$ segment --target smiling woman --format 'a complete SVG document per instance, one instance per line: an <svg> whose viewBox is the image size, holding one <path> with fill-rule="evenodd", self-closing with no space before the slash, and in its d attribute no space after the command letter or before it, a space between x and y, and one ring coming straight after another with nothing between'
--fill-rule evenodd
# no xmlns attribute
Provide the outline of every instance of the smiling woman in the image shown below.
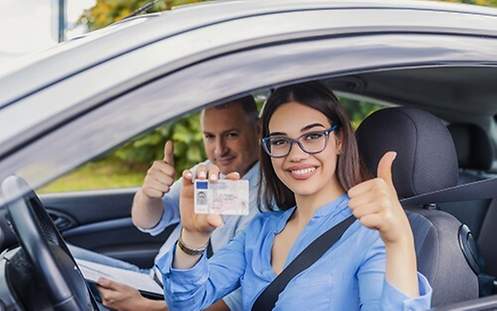
<svg viewBox="0 0 497 311"><path fill-rule="evenodd" d="M207 262L201 252L192 253L183 249L196 249L207 243L211 234L222 222L219 215L200 215L193 212L191 176L183 175L184 182L180 201L182 232L177 248L171 250L158 261L157 265L162 271L167 303L171 310L194 310L203 309L238 287L242 287L243 309L259 308L256 299L283 272L286 265L321 235L353 215L358 219L344 233L342 239L325 254L324 258L303 272L298 278L305 276L309 283L322 282L324 272L325 283L331 285L332 275L347 275L330 292L330 285L310 289L307 284L291 283L284 287L273 306L279 311L307 306L318 311L346 307L352 310L363 308L382 309L401 309L407 305L421 309L430 308L431 289L426 278L417 272L413 237L409 223L397 197L391 175L391 166L396 154L388 152L379 163L378 178L365 181L365 170L361 168L356 141L349 121L335 96L322 85L313 82L278 88L268 99L262 114L262 133L267 143L277 134L276 147L291 141L282 153L275 154L272 145L260 149L262 185L267 187L264 193L268 206L275 202L277 211L264 213L250 224L248 228ZM300 141L290 137L301 137L321 141L320 147L309 152ZM201 173L197 172L197 178L217 179L218 168L212 166ZM333 125L341 125L333 132L326 130ZM232 180L240 177L227 175ZM296 113L300 118L294 119Z"/></svg>

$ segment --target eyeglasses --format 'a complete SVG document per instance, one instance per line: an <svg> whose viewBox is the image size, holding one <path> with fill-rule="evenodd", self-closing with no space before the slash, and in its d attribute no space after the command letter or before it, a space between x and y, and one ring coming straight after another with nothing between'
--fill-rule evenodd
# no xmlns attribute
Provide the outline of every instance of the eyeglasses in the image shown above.
<svg viewBox="0 0 497 311"><path fill-rule="evenodd" d="M338 125L335 124L328 129L321 131L315 131L306 133L295 139L293 139L284 135L279 135L269 136L262 139L263 148L270 157L277 158L285 157L289 154L294 143L298 144L303 151L309 154L316 154L322 151L326 148L329 138L330 133L338 129Z"/></svg>

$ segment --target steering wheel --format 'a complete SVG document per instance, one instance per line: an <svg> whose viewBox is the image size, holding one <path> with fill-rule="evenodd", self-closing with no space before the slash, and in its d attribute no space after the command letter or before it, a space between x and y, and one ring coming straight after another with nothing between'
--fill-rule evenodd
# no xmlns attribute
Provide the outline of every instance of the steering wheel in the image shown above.
<svg viewBox="0 0 497 311"><path fill-rule="evenodd" d="M27 256L38 279L44 282L43 286L54 310L74 311L87 310L98 310L97 304L88 289L86 282L81 273L61 236L37 195L22 178L15 176L10 176L1 184L4 194L14 195L19 198L8 204L7 208L13 228L16 233L21 246Z"/></svg>

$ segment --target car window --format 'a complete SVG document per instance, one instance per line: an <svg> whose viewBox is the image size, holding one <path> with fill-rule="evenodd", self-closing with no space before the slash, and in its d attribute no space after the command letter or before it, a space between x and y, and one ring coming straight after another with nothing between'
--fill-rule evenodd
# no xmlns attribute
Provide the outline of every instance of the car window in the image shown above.
<svg viewBox="0 0 497 311"><path fill-rule="evenodd" d="M173 140L175 144L175 162L178 173L205 159L205 153L202 146L202 136L200 129L199 113L195 112L181 117L171 122L165 123L137 137L133 138L116 148L109 151L97 158L77 168L39 189L40 193L45 193L107 189L137 187L141 185L148 169L152 162L163 157L163 146L167 140Z"/></svg>
<svg viewBox="0 0 497 311"><path fill-rule="evenodd" d="M175 148L175 164L177 172L181 172L206 159L202 141L202 135L200 125L200 114L196 112L181 117L173 121L161 125L139 136L129 140L124 144L77 168L39 189L40 193L74 192L81 191L137 187L141 186L147 170L153 161L162 158L164 145L167 140L173 140ZM381 108L385 104L370 98L360 97L348 93L338 92L339 98L351 118L355 130L361 121L371 113ZM254 95L260 111L270 91L258 91Z"/></svg>

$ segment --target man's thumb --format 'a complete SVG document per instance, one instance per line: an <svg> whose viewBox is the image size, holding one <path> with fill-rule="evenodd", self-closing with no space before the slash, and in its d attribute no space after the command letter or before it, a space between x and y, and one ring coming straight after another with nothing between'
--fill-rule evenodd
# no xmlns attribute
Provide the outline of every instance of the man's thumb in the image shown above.
<svg viewBox="0 0 497 311"><path fill-rule="evenodd" d="M174 149L173 142L171 141L167 141L164 147L164 158L163 160L167 163L172 166L174 166Z"/></svg>
<svg viewBox="0 0 497 311"><path fill-rule="evenodd" d="M386 152L380 160L378 164L377 171L377 177L383 179L386 183L395 188L393 183L392 176L392 168L393 162L395 159L397 155L397 153L393 151L388 151L390 152Z"/></svg>

